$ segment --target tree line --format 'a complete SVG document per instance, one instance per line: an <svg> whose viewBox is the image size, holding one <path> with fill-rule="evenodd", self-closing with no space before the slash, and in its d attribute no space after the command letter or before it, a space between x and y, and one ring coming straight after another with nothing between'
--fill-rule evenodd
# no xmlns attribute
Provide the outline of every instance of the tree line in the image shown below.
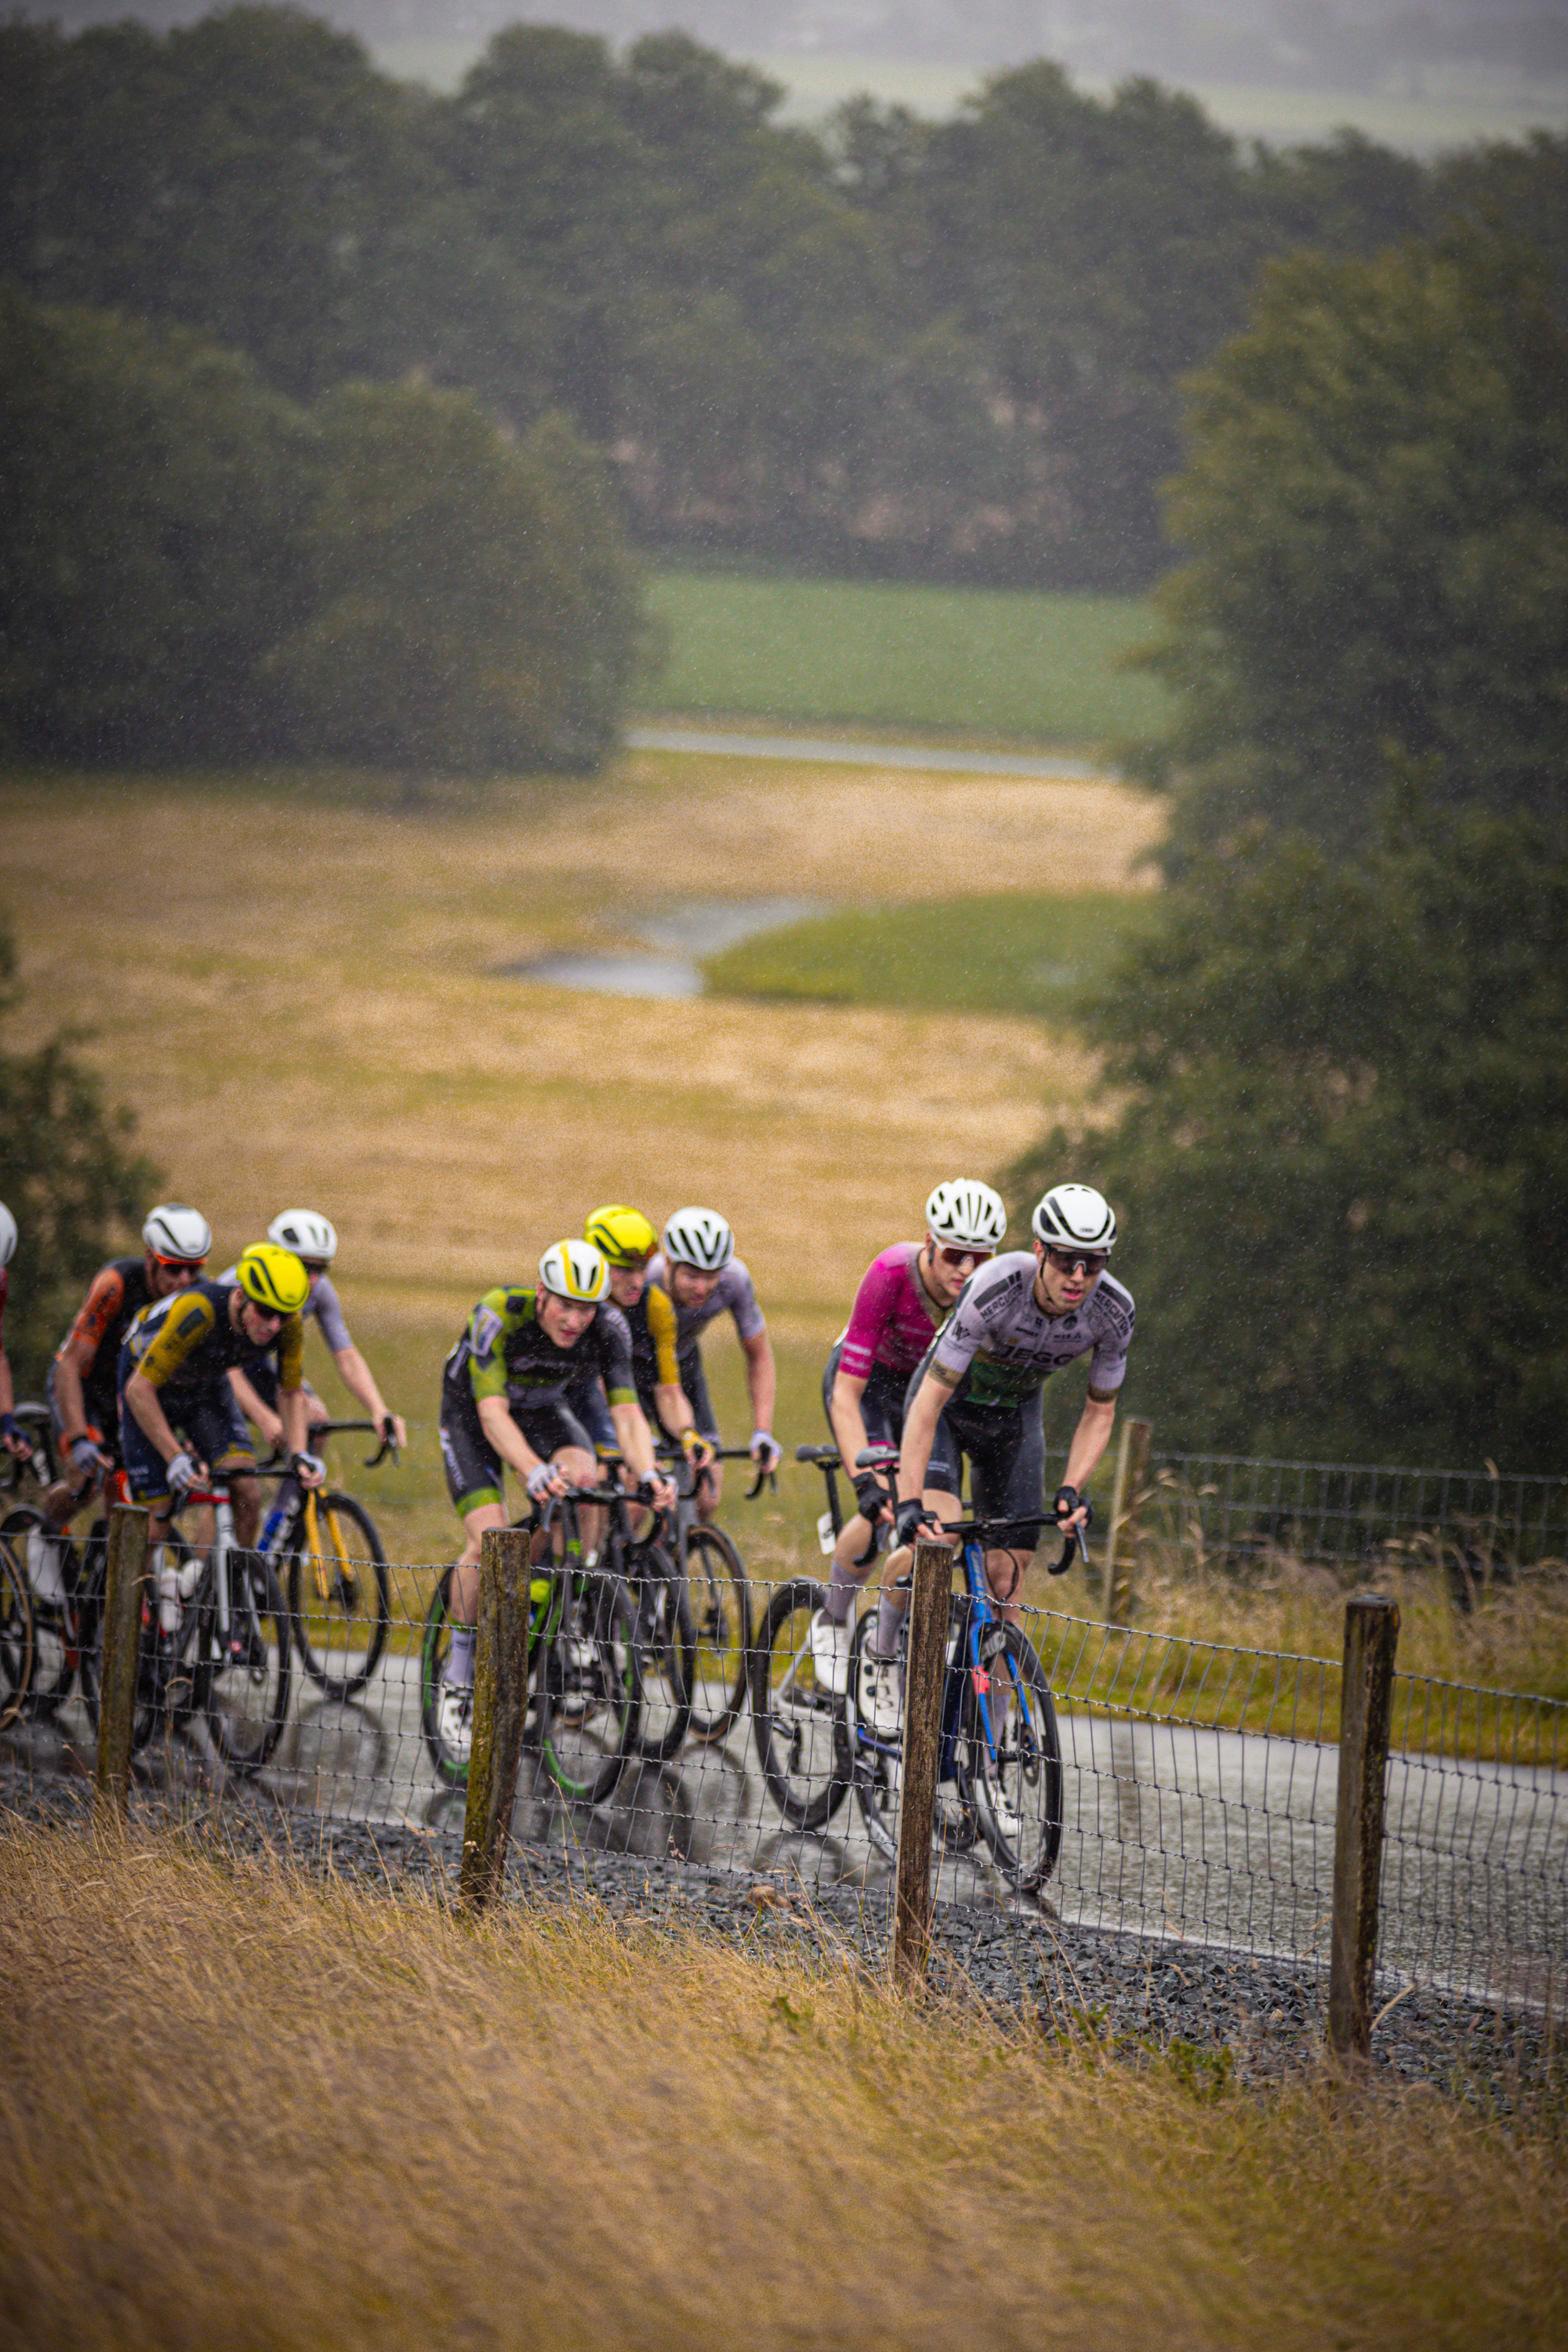
<svg viewBox="0 0 1568 2352"><path fill-rule="evenodd" d="M1545 135L1424 165L1355 136L1285 154L1239 147L1191 99L1143 79L1099 99L1045 60L993 77L954 121L935 124L860 100L817 136L777 121L780 86L675 32L646 36L618 56L593 35L522 24L501 31L449 98L378 74L357 41L293 10L243 6L163 36L128 23L67 38L46 26L0 27L0 268L41 301L108 307L185 326L247 357L268 388L309 404L348 380L424 381L471 393L518 432L555 408L613 459L641 535L832 564L1036 583L1143 586L1164 563L1157 486L1179 460L1180 379L1244 325L1261 263L1299 248L1363 257L1460 215L1497 220L1542 250L1561 290L1568 267L1568 141Z"/></svg>

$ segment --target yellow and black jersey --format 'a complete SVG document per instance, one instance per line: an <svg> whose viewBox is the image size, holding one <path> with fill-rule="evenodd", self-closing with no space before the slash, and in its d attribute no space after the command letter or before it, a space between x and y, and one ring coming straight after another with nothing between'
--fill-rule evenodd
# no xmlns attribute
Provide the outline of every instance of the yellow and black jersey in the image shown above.
<svg viewBox="0 0 1568 2352"><path fill-rule="evenodd" d="M275 1348L279 1383L282 1390L297 1390L303 1385L303 1321L299 1312L285 1318L275 1338L258 1347L235 1325L228 1304L238 1286L220 1281L204 1280L145 1308L130 1328L121 1359L121 1385L131 1370L140 1370L156 1389L182 1396L218 1386L231 1367L248 1372L266 1364Z"/></svg>
<svg viewBox="0 0 1568 2352"><path fill-rule="evenodd" d="M635 1306L622 1309L630 1329L635 1381L640 1398L650 1399L655 1387L680 1385L678 1343L678 1319L674 1304L662 1287L650 1282Z"/></svg>

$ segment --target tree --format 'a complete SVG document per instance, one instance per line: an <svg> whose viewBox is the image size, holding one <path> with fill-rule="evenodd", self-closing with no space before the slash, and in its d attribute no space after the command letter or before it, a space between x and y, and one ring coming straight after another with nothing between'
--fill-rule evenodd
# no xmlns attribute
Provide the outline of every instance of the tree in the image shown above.
<svg viewBox="0 0 1568 2352"><path fill-rule="evenodd" d="M119 1245L128 1245L156 1193L158 1171L129 1148L134 1124L129 1112L106 1109L99 1079L72 1055L70 1037L62 1032L29 1054L0 1053L0 1194L19 1225L4 1337L20 1395L40 1391L47 1365L95 1268ZM14 946L8 927L0 919L0 1014L18 1002Z"/></svg>
<svg viewBox="0 0 1568 2352"><path fill-rule="evenodd" d="M314 440L301 414L258 383L246 360L203 346L190 332L77 310L47 310L0 287L0 740L30 756L132 761L253 754L274 740L259 666L272 643L304 616L300 533L316 490Z"/></svg>
<svg viewBox="0 0 1568 2352"><path fill-rule="evenodd" d="M1300 255L1267 271L1254 320L1188 387L1188 457L1168 497L1172 530L1189 560L1160 590L1165 633L1152 662L1184 698L1183 718L1159 764L1178 779L1177 841L1209 840L1252 815L1305 828L1341 849L1366 838L1379 761L1388 752L1435 761L1439 790L1451 798L1562 817L1568 773L1568 338L1539 262L1476 228L1457 226L1434 245L1410 245L1365 264Z"/></svg>
<svg viewBox="0 0 1568 2352"><path fill-rule="evenodd" d="M314 577L310 619L276 649L269 669L288 698L299 742L345 759L414 770L485 770L539 763L592 764L612 745L640 642L637 574L625 551L599 462L562 419L548 416L511 446L469 396L427 390L356 385L337 392L320 410L324 490L309 530Z"/></svg>
<svg viewBox="0 0 1568 2352"><path fill-rule="evenodd" d="M1376 837L1358 860L1334 863L1318 844L1258 829L1194 861L1088 1014L1123 1108L1103 1135L1053 1134L1019 1173L1021 1195L1064 1173L1087 1175L1113 1200L1125 1233L1116 1263L1138 1298L1137 1396L1173 1444L1241 1453L1478 1465L1559 1475L1568 1465L1568 1278L1560 1239L1568 1207L1568 855L1537 820L1445 808L1408 778L1384 807Z"/></svg>

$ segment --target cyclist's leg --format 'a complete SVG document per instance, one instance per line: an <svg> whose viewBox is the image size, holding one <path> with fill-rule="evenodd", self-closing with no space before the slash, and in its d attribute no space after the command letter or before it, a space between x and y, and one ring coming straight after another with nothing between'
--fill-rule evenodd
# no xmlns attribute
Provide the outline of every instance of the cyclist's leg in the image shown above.
<svg viewBox="0 0 1568 2352"><path fill-rule="evenodd" d="M171 1532L168 1513L173 1500L165 1461L130 1413L121 1412L121 1448L132 1502L149 1510L148 1547L165 1542Z"/></svg>
<svg viewBox="0 0 1568 2352"><path fill-rule="evenodd" d="M1011 1412L986 1417L995 1425L976 1438L972 1450L973 1515L1005 1521L1016 1516L1022 1524L999 1530L1000 1540L986 1555L986 1580L1005 1620L1016 1623L1019 1620L1018 1595L1039 1539L1039 1529L1026 1525L1027 1517L1041 1508L1045 1457L1042 1423L1037 1397Z"/></svg>
<svg viewBox="0 0 1568 2352"><path fill-rule="evenodd" d="M830 1573L826 1609L827 1617L837 1625L846 1624L853 1614L856 1597L875 1569L875 1557L860 1564L872 1544L872 1526L860 1512L855 1510L847 1520L836 1544ZM905 1380L874 1368L860 1396L860 1408L868 1445L896 1444L901 1441ZM822 1381L825 1409L830 1400L838 1365L841 1343L830 1354ZM837 1438L829 1414L829 1430L837 1444ZM851 1477L855 1475L853 1463L844 1465Z"/></svg>
<svg viewBox="0 0 1568 2352"><path fill-rule="evenodd" d="M508 1525L503 1501L504 1465L485 1437L472 1397L466 1385L447 1380L443 1382L439 1423L439 1442L449 1496L465 1528L465 1539L450 1580L448 1605L453 1635L447 1664L447 1679L468 1683L472 1677L472 1630L477 1615L481 1538L486 1529Z"/></svg>
<svg viewBox="0 0 1568 2352"><path fill-rule="evenodd" d="M963 1517L961 1493L964 1446L958 1408L950 1404L938 1422L927 1468L921 1499L926 1509L940 1521L950 1524ZM908 1546L890 1551L885 1558L877 1625L866 1644L874 1655L886 1659L894 1654L909 1601L908 1578L913 1556ZM921 1377L918 1368L910 1385Z"/></svg>
<svg viewBox="0 0 1568 2352"><path fill-rule="evenodd" d="M244 1549L254 1549L259 1526L259 1488L255 1477L256 1455L247 1424L228 1381L224 1378L185 1412L185 1433L202 1459L208 1463L215 1475L227 1480L237 1545Z"/></svg>
<svg viewBox="0 0 1568 2352"><path fill-rule="evenodd" d="M549 1460L573 1486L592 1487L599 1484L599 1470L593 1437L575 1412L561 1401L518 1409L513 1415L530 1448L542 1460ZM585 1553L596 1553L603 1536L605 1521L604 1509L587 1507L579 1513L579 1530Z"/></svg>

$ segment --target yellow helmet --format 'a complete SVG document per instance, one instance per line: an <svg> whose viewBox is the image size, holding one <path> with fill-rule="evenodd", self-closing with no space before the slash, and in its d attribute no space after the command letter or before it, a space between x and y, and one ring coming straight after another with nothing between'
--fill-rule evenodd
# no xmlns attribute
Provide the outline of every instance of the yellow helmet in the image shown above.
<svg viewBox="0 0 1568 2352"><path fill-rule="evenodd" d="M658 1252L658 1239L656 1230L641 1213L625 1204L611 1204L597 1209L587 1220L584 1238L596 1247L613 1267L638 1267Z"/></svg>
<svg viewBox="0 0 1568 2352"><path fill-rule="evenodd" d="M605 1297L609 1288L609 1275L606 1262L597 1247L588 1242L569 1238L548 1248L540 1261L539 1282L541 1289L576 1304L597 1304Z"/></svg>
<svg viewBox="0 0 1568 2352"><path fill-rule="evenodd" d="M294 1314L303 1307L310 1295L310 1280L301 1260L291 1251L268 1242L249 1246L238 1258L236 1268L237 1278L248 1297L263 1309L286 1315Z"/></svg>

